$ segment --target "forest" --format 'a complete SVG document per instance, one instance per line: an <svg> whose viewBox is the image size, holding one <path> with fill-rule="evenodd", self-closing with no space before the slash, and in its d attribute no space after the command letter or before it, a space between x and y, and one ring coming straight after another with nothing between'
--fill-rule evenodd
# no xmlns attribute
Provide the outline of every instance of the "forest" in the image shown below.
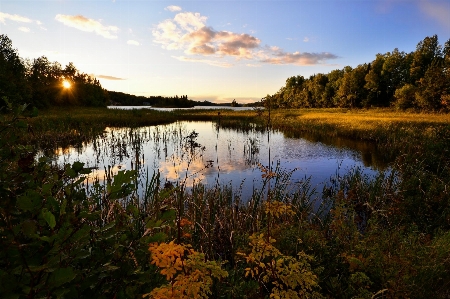
<svg viewBox="0 0 450 299"><path fill-rule="evenodd" d="M279 108L330 108L334 107L347 108L394 107L401 110L412 109L426 111L448 111L450 107L450 38L443 46L439 44L437 35L425 38L417 44L415 51L408 53L395 49L384 54L378 54L372 62L361 64L355 67L347 66L342 69L333 70L327 74L318 73L307 78L300 75L289 77L283 87L273 95L267 95L263 100L266 107Z"/></svg>
<svg viewBox="0 0 450 299"><path fill-rule="evenodd" d="M171 107L188 108L196 106L213 106L220 105L209 101L196 101L189 99L187 95L169 97L165 96L138 96L121 92L109 91L103 88L98 80L91 75L82 72L76 68L74 64L70 63L63 68L59 62L51 62L45 55L32 60L20 58L17 49L13 48L12 41L5 35L0 35L0 107L6 107L6 102L16 105L27 104L31 107L42 108L48 108L54 106L75 106L104 107L108 105L125 106L137 106L148 105L156 107ZM69 81L73 88L65 89L62 85L63 81ZM221 105L240 106L235 100Z"/></svg>
<svg viewBox="0 0 450 299"><path fill-rule="evenodd" d="M8 102L14 105L27 104L31 107L44 108L52 106L65 106L69 105L88 106L106 106L109 102L108 92L102 88L98 80L89 75L77 70L73 63L70 63L63 68L59 62L50 62L47 57L43 56L32 60L26 59L22 59L18 54L18 50L13 48L11 40L5 35L0 35L0 107L4 107ZM61 86L63 81L67 81L76 88L65 89Z"/></svg>

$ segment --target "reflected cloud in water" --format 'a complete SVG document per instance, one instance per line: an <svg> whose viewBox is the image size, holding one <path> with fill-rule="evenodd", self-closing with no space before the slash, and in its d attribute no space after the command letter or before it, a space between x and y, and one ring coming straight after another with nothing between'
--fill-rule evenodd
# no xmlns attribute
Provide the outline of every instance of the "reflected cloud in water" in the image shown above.
<svg viewBox="0 0 450 299"><path fill-rule="evenodd" d="M265 165L274 165L278 162L282 168L287 170L298 169L292 175L292 182L302 181L311 176L311 185L318 185L328 180L340 172L344 172L353 167L358 167L368 174L373 174L384 168L378 164L376 168L368 162L367 155L376 156L375 148L371 145L357 143L353 145L343 144L326 144L326 139L316 140L310 136L304 138L290 137L278 131L269 132L250 127L239 131L229 128L224 128L213 122L189 122L185 121L166 125L138 128L106 128L103 136L77 149L72 148L55 150L55 163L60 164L72 163L76 161L84 162L86 167L97 168L89 177L89 183L96 178L101 181L106 177L108 170L114 174L121 170L138 170L141 185L145 183L145 175L160 171L162 183L166 180L183 183L187 186L200 182L208 186L230 184L235 188L243 187L243 196L251 196L252 189L261 185L261 171L257 168L258 163Z"/></svg>

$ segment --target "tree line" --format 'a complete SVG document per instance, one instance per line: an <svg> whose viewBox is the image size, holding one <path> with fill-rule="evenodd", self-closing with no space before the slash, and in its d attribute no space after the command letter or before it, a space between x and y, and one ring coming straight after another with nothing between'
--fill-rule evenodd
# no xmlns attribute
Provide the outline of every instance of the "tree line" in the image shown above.
<svg viewBox="0 0 450 299"><path fill-rule="evenodd" d="M147 97L143 96L138 96L120 92L109 91L110 101L111 105L130 106L134 106L149 105L155 107L176 107L187 108L197 106L198 102L188 99L187 95L180 96L176 95L172 97L158 96L151 96Z"/></svg>
<svg viewBox="0 0 450 299"><path fill-rule="evenodd" d="M0 107L11 105L20 105L27 104L39 108L47 108L53 106L87 106L104 107L108 105L115 105L134 106L149 105L155 107L176 107L187 108L197 106L212 106L217 104L207 101L200 102L189 99L187 95L169 97L163 96L151 96L147 97L134 95L121 92L110 91L103 89L99 81L95 78L78 70L72 62L64 67L58 62L51 62L44 56L31 60L20 58L17 49L13 48L11 39L6 35L0 34ZM64 88L63 81L70 82L71 88ZM231 105L239 106L234 100ZM222 105L230 105L229 103Z"/></svg>
<svg viewBox="0 0 450 299"><path fill-rule="evenodd" d="M201 103L189 100L187 95L170 97L156 96L144 97L103 89L99 81L95 78L78 70L72 62L64 67L59 63L50 61L44 56L31 60L20 58L17 49L13 48L12 42L7 35L1 34L0 39L0 108L9 104L16 105L28 104L38 108L47 108L53 106L87 106L104 107L111 104L116 105L131 105L135 106L146 105L165 107L192 107ZM63 81L70 82L71 88L64 88Z"/></svg>
<svg viewBox="0 0 450 299"><path fill-rule="evenodd" d="M64 106L69 105L92 106L106 106L109 102L109 95L107 91L101 87L99 81L95 78L78 70L71 62L63 68L59 62L51 62L44 56L31 60L19 57L17 50L13 48L11 40L4 33L0 37L0 107L10 104L29 104L38 108L45 108L51 106ZM71 88L64 88L62 84L65 80L71 84Z"/></svg>
<svg viewBox="0 0 450 299"><path fill-rule="evenodd" d="M333 70L327 74L320 73L311 76L307 79L300 75L288 78L285 85L275 95L268 95L261 100L266 107L279 108L304 108L337 107L354 108L387 107L392 106L401 110L410 108L433 111L450 111L450 38L443 46L439 44L437 34L424 39L417 44L416 50L410 53L406 53L395 48L392 52L377 54L375 60L369 63L361 64L354 68L347 66L342 69Z"/></svg>

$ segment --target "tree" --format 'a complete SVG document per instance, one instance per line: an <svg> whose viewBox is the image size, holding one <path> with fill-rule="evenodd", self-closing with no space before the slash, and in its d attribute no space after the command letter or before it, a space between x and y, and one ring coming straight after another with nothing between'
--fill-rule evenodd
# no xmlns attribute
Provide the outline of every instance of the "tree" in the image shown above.
<svg viewBox="0 0 450 299"><path fill-rule="evenodd" d="M361 102L366 96L366 90L364 89L365 81L365 77L367 73L368 67L365 63L364 65L359 65L354 69L348 66L344 68L345 72L339 89L337 93L339 97L339 101L338 105L341 107L346 107L353 108L361 106Z"/></svg>
<svg viewBox="0 0 450 299"><path fill-rule="evenodd" d="M0 37L0 107L5 106L6 104L5 99L14 104L23 104L28 103L31 97L31 93L30 88L26 79L26 70L25 63L20 58L17 52L17 50L12 47L12 41L7 36L2 34Z"/></svg>
<svg viewBox="0 0 450 299"><path fill-rule="evenodd" d="M450 94L450 84L448 80L448 76L445 75L443 68L439 65L434 65L429 67L422 78L418 81L418 91L416 94L416 101L418 106L423 109L428 110L438 110L442 108L442 101L441 97L446 94Z"/></svg>
<svg viewBox="0 0 450 299"><path fill-rule="evenodd" d="M433 35L432 37L427 37L422 41L419 42L413 55L412 65L410 70L411 76L411 83L415 83L421 79L424 76L426 71L431 65L433 61L442 57L442 48L439 44L437 35Z"/></svg>
<svg viewBox="0 0 450 299"><path fill-rule="evenodd" d="M413 84L410 79L410 70L413 57L412 54L407 54L404 52L400 52L397 48L391 53L389 52L385 54L385 60L383 66L381 75L384 79L385 85L385 89L386 103L392 102L396 89L401 87L405 84L409 82Z"/></svg>
<svg viewBox="0 0 450 299"><path fill-rule="evenodd" d="M60 79L62 70L60 64L56 62L52 63L44 56L42 56L32 61L29 73L29 80L32 90L32 104L37 107L42 108L57 104L61 101L61 92Z"/></svg>
<svg viewBox="0 0 450 299"><path fill-rule="evenodd" d="M402 87L396 90L394 95L396 100L393 105L398 109L404 110L405 109L413 107L415 103L415 94L417 90L416 86L409 84L407 84Z"/></svg>

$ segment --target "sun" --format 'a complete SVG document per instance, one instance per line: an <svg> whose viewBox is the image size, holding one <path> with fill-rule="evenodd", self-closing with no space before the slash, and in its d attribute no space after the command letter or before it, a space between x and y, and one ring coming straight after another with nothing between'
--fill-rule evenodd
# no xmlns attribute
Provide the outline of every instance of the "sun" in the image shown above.
<svg viewBox="0 0 450 299"><path fill-rule="evenodd" d="M71 87L71 83L69 81L65 80L62 82L63 87L66 89L70 89Z"/></svg>

